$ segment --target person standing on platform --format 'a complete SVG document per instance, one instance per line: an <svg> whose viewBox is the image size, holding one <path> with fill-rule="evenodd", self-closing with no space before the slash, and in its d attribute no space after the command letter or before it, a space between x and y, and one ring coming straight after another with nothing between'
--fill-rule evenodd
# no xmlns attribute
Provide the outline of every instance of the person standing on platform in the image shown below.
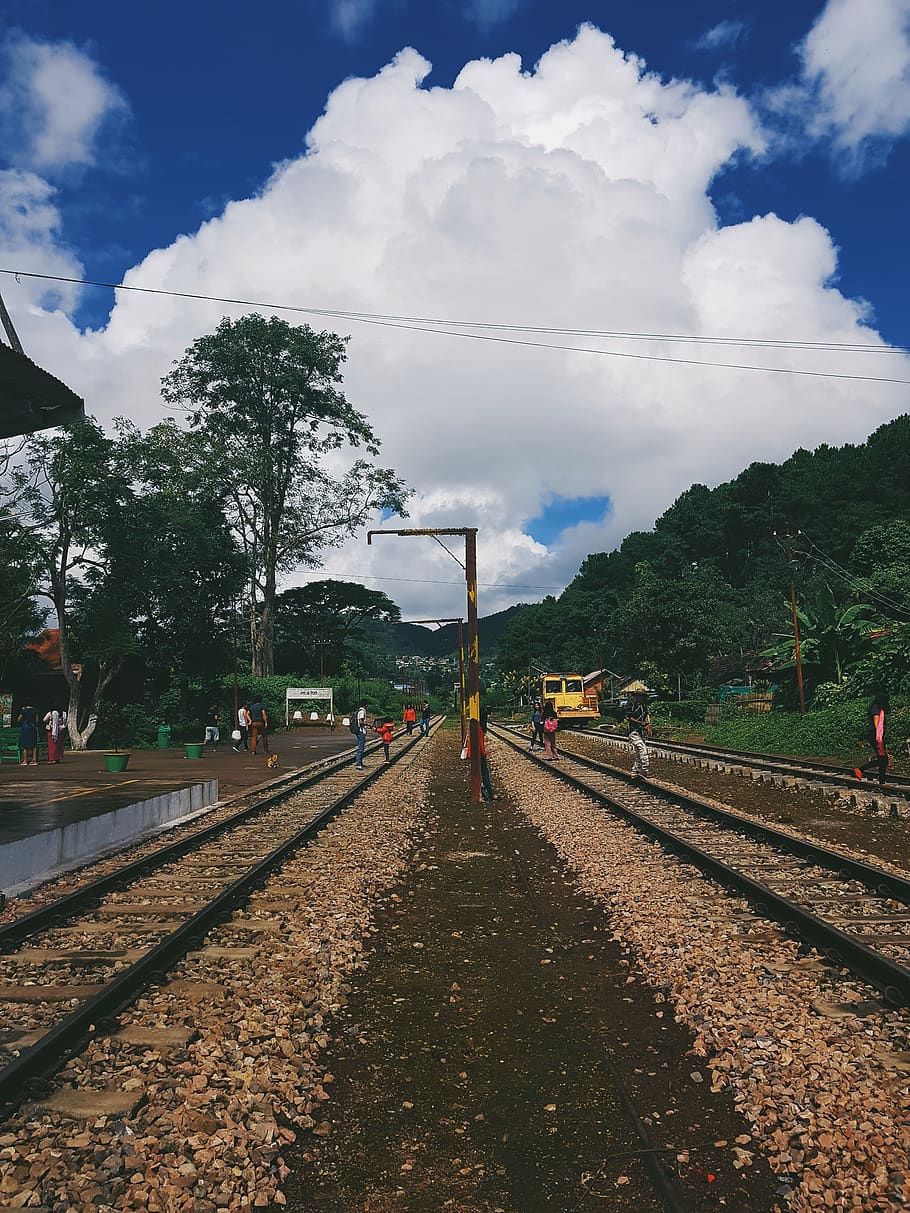
<svg viewBox="0 0 910 1213"><path fill-rule="evenodd" d="M890 698L887 690L878 690L874 696L868 710L868 721L867 740L875 756L861 767L853 767L853 773L856 778L862 780L871 768L876 768L879 786L884 786L885 778L890 760L887 748L886 730L890 713Z"/></svg>
<svg viewBox="0 0 910 1213"><path fill-rule="evenodd" d="M424 701L421 710L419 730L421 735L425 737L429 737L431 714L430 706L428 701Z"/></svg>
<svg viewBox="0 0 910 1213"><path fill-rule="evenodd" d="M417 721L417 714L416 709L412 703L408 703L406 707L403 716L403 721L406 727L407 735L411 737L415 725Z"/></svg>
<svg viewBox="0 0 910 1213"><path fill-rule="evenodd" d="M239 752L242 750L249 752L249 746L248 741L250 726L250 719L249 704L245 702L238 708L237 729L240 735L239 741L234 746L235 751Z"/></svg>
<svg viewBox="0 0 910 1213"><path fill-rule="evenodd" d="M558 760L558 750L556 738L558 727L558 717L552 701L547 700L542 713L542 728L544 740L545 760L554 761Z"/></svg>
<svg viewBox="0 0 910 1213"><path fill-rule="evenodd" d="M629 711L627 719L629 739L635 751L632 770L632 779L647 778L649 771L649 753L644 739L651 734L650 716L648 711L646 691L636 691L633 695L632 706Z"/></svg>
<svg viewBox="0 0 910 1213"><path fill-rule="evenodd" d="M64 731L66 724L66 711L62 709L53 709L47 713L43 719L47 734L48 756L48 764L59 764L63 758L64 740Z"/></svg>
<svg viewBox="0 0 910 1213"><path fill-rule="evenodd" d="M363 760L367 737L367 718L366 703L362 700L358 707L355 718L356 727L357 743L356 761L355 765L357 770L364 770Z"/></svg>
<svg viewBox="0 0 910 1213"><path fill-rule="evenodd" d="M213 750L217 751L220 738L220 713L217 705L211 705L207 714L206 721L204 747L212 746Z"/></svg>
<svg viewBox="0 0 910 1213"><path fill-rule="evenodd" d="M20 729L18 744L20 755L20 765L37 765L37 709L30 705L24 705L17 719Z"/></svg>
<svg viewBox="0 0 910 1213"><path fill-rule="evenodd" d="M258 700L249 706L251 743L251 751L254 756L257 752L258 743L261 737L263 753L269 753L268 728L269 722L267 712L262 702Z"/></svg>
<svg viewBox="0 0 910 1213"><path fill-rule="evenodd" d="M390 745L394 737L394 726L391 719L386 718L376 729L380 736L383 746L385 763L390 763Z"/></svg>

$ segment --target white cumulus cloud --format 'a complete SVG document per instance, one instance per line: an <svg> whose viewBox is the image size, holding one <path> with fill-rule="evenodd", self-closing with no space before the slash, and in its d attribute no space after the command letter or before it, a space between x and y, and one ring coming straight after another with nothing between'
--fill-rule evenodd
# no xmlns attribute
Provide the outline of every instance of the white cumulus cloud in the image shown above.
<svg viewBox="0 0 910 1213"><path fill-rule="evenodd" d="M124 113L126 104L121 92L103 77L97 64L85 53L70 42L41 42L17 32L9 35L0 49L3 82L0 86L0 134L5 158L12 164L47 174L72 166L85 166L95 163L97 140L106 123Z"/></svg>
<svg viewBox="0 0 910 1213"><path fill-rule="evenodd" d="M633 333L882 344L864 305L836 289L837 252L830 234L809 217L792 224L770 214L721 227L708 195L712 180L734 158L764 154L764 135L747 103L731 89L660 78L598 30L585 26L527 70L516 55L467 63L450 88L423 86L431 66L415 50L404 50L376 76L340 83L308 135L306 154L279 166L256 196L235 201L193 233L151 253L127 274L127 284L380 314L472 322L474 339L314 317L312 324L352 333L345 389L384 439L383 457L416 489L409 526L478 526L481 582L560 587L588 552L611 547L633 527L647 526L691 481L718 482L758 459L780 459L797 446L858 439L908 406L907 387L642 360L642 355L910 378L910 360L900 354L864 355L610 339L582 331L556 335L479 328L480 323ZM121 293L104 329L79 334L60 309L48 311L33 296L22 313L23 341L45 365L84 393L89 409L106 420L126 413L144 425L162 416L158 380L193 339L237 311L219 304ZM460 571L431 539L388 539L327 553L325 566L346 576L401 578L382 584L412 617L456 613L464 603ZM610 498L612 509L543 545L528 527L554 497ZM480 591L483 614L544 592L487 587ZM50 213L44 233L20 235L50 255L65 255ZM623 357L489 341L493 336L634 355Z"/></svg>
<svg viewBox="0 0 910 1213"><path fill-rule="evenodd" d="M867 139L893 140L910 132L910 0L829 0L802 46L804 76L816 94L816 107L809 124L814 134L831 134L842 147L856 151Z"/></svg>

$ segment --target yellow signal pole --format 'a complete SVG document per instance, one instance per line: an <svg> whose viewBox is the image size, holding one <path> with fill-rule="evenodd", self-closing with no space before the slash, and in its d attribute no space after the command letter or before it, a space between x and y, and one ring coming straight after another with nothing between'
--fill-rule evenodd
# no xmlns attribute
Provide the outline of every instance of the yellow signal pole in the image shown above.
<svg viewBox="0 0 910 1213"><path fill-rule="evenodd" d="M459 560L437 537L443 535L459 535L465 538L465 563L461 566L465 572L467 596L467 654L468 732L470 747L470 780L472 802L479 802L481 798L479 677L479 653L478 630L476 554L477 528L411 528L388 530L371 530L367 532L367 544L371 544L373 535L390 534L402 536L432 536L460 564Z"/></svg>

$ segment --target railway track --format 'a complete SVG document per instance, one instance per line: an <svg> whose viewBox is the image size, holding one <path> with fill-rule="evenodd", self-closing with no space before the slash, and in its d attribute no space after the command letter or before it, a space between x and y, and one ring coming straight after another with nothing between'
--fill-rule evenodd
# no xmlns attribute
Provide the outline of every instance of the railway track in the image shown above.
<svg viewBox="0 0 910 1213"><path fill-rule="evenodd" d="M685 857L721 883L745 896L760 914L776 920L818 950L832 963L842 966L880 990L891 1003L910 1006L910 880L720 808L696 797L633 779L627 771L563 750L558 768L546 763L552 773L590 796L674 852ZM524 751L524 735L496 727L493 734L543 767L545 761Z"/></svg>
<svg viewBox="0 0 910 1213"><path fill-rule="evenodd" d="M699 763L719 765L728 770L748 770L771 776L790 777L833 790L840 794L862 792L879 799L910 801L910 778L891 774L883 788L874 780L858 780L844 768L827 763L778 755L767 755L700 744L686 743L661 739L649 739L650 752L675 761L685 758L693 759ZM632 749L626 738L594 729L581 729L578 734L627 750Z"/></svg>
<svg viewBox="0 0 910 1213"><path fill-rule="evenodd" d="M225 920L301 847L306 845L361 792L390 768L381 762L363 775L355 770L352 752L311 765L273 784L229 816L154 851L1 928L0 932L0 1087L0 1112L10 1113L24 1098L39 1097L49 1090L49 1080L92 1034L117 1032L116 1016L149 986L165 981L167 972L202 943L208 930ZM400 761L424 739L416 735L398 745L391 764ZM303 889L286 889L288 898L301 897ZM256 931L255 919L248 920L249 931Z"/></svg>

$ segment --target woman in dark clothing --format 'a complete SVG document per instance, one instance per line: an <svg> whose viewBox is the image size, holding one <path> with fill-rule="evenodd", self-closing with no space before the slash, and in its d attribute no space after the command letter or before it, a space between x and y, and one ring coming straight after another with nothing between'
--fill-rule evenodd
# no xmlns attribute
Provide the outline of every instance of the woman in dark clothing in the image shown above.
<svg viewBox="0 0 910 1213"><path fill-rule="evenodd" d="M854 767L853 772L857 779L863 780L865 773L872 768L876 769L880 786L884 786L887 769L890 761L886 741L886 731L890 709L889 692L880 691L875 694L868 710L868 719L867 740L875 756L861 767Z"/></svg>
<svg viewBox="0 0 910 1213"><path fill-rule="evenodd" d="M20 752L20 765L37 765L37 708L26 704L22 709L16 722L20 725L20 730L18 744Z"/></svg>

